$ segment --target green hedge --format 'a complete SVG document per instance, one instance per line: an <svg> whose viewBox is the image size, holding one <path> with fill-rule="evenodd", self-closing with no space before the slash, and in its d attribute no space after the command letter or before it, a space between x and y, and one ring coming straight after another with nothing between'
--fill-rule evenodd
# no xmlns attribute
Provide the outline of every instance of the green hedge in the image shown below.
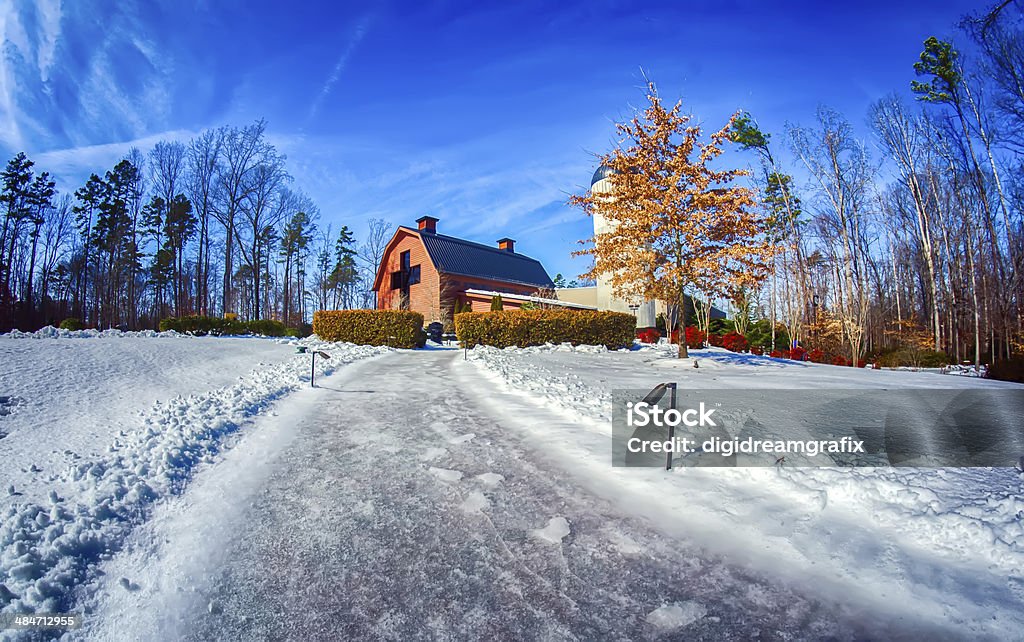
<svg viewBox="0 0 1024 642"><path fill-rule="evenodd" d="M427 339L423 330L424 318L422 314L416 312L395 310L324 310L315 312L313 320L313 333L325 341L342 341L356 344L380 346L384 345L400 348L422 347Z"/></svg>
<svg viewBox="0 0 1024 642"><path fill-rule="evenodd" d="M927 350L915 352L905 348L901 348L878 355L877 360L880 366L889 368L900 367L911 367L938 368L949 364L950 360L945 352Z"/></svg>
<svg viewBox="0 0 1024 642"><path fill-rule="evenodd" d="M287 329L285 325L279 321L265 320L242 321L235 319L201 316L188 316L184 317L170 317L161 320L159 324L160 331L167 331L172 330L183 333L191 333L198 336L211 335L216 336L253 334L276 337L284 336Z"/></svg>
<svg viewBox="0 0 1024 642"><path fill-rule="evenodd" d="M526 347L549 343L558 344L567 342L576 345L603 345L612 350L632 345L635 336L636 320L634 316L626 313L555 309L539 310L515 310L473 313L466 312L455 315L456 335L463 346L487 345L502 348L512 346Z"/></svg>
<svg viewBox="0 0 1024 642"><path fill-rule="evenodd" d="M72 317L63 319L58 327L61 329L75 331L84 330L84 324L80 319Z"/></svg>

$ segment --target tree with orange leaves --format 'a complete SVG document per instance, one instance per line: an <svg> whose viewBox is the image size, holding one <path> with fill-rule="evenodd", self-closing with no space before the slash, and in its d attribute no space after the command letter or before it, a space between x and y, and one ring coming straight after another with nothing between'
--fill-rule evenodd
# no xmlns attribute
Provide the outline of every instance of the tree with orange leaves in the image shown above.
<svg viewBox="0 0 1024 642"><path fill-rule="evenodd" d="M616 297L666 301L684 310L687 292L698 292L712 296L724 296L735 288L753 286L766 278L774 248L766 237L767 223L755 208L754 194L749 188L733 184L736 179L749 173L739 169L713 169L711 164L722 152L738 113L706 142L701 141L702 127L691 123L693 116L681 113L681 102L667 110L652 83L647 84L648 107L627 122L615 124L621 139L618 147L600 159L611 171L612 190L572 196L569 202L591 216L601 214L610 226L583 243L591 245L573 254L593 256L594 264L585 277L607 276ZM686 341L679 341L679 358L688 357ZM679 314L680 337L685 336L685 317Z"/></svg>

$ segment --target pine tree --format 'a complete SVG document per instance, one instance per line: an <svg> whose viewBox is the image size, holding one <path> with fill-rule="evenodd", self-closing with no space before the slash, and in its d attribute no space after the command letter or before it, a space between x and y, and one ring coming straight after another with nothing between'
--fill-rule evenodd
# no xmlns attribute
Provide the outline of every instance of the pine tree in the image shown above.
<svg viewBox="0 0 1024 642"><path fill-rule="evenodd" d="M184 195L179 193L173 199L167 209L167 214L164 227L165 247L171 254L172 264L172 280L175 314L179 316L184 313L185 289L185 265L184 260L186 243L190 240L196 231L197 219L192 213L192 204Z"/></svg>
<svg viewBox="0 0 1024 642"><path fill-rule="evenodd" d="M355 238L348 226L342 226L335 244L335 260L330 279L331 286L335 293L335 307L340 299L343 309L351 307L353 290L358 280L358 272L356 262Z"/></svg>
<svg viewBox="0 0 1024 642"><path fill-rule="evenodd" d="M0 317L0 327L7 328L10 324L14 297L12 293L12 276L15 246L20 234L20 226L30 215L31 186L34 164L22 151L9 161L0 178L2 189L0 196L4 210L4 217L0 233Z"/></svg>
<svg viewBox="0 0 1024 642"><path fill-rule="evenodd" d="M692 289L720 296L737 286L756 284L765 278L773 248L766 238L766 220L755 211L752 190L731 184L747 171L712 169L711 162L721 155L737 116L705 143L701 142L701 127L691 123L692 117L681 113L681 102L666 110L652 82L647 90L648 108L627 122L615 125L625 143L600 159L611 171L612 191L573 196L569 201L589 215L600 214L611 223L610 230L595 235L592 246L575 254L594 256L594 266L584 277L607 275L617 296L664 300L685 309L686 291ZM687 356L686 341L679 341L679 357ZM685 322L680 314L680 336L684 336Z"/></svg>
<svg viewBox="0 0 1024 642"><path fill-rule="evenodd" d="M28 195L28 218L33 227L29 233L31 241L31 248L29 268L26 282L25 299L30 309L34 306L33 293L33 286L37 255L38 242L42 226L46 219L46 213L52 206L52 200L56 193L55 181L51 179L47 171L35 177L29 188Z"/></svg>

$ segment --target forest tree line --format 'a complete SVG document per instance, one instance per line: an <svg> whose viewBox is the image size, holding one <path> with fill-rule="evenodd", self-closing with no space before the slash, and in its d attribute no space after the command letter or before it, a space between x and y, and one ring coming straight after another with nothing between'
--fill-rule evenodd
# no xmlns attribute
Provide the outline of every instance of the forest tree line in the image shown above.
<svg viewBox="0 0 1024 642"><path fill-rule="evenodd" d="M748 113L734 122L731 140L758 156L761 203L768 216L770 235L779 248L772 274L758 291L740 289L726 294L737 310L760 309L763 316L785 327L788 342L845 353L853 362L897 345L945 352L951 360L987 363L1021 352L1024 279L1024 14L1020 4L1007 0L980 16L967 17L958 25L958 40L926 39L919 60L906 62L913 101L894 93L875 102L867 115L874 140L859 140L845 116L827 107L819 108L814 126L789 126L784 135L798 172L809 179L809 186L798 187L793 168L782 167L776 145Z"/></svg>
<svg viewBox="0 0 1024 642"><path fill-rule="evenodd" d="M80 319L87 327L136 329L157 327L159 320L170 316L235 314L244 319L275 319L295 328L308 322L314 309L373 307L372 278L390 233L389 223L371 218L362 243L348 226L319 228L319 209L310 197L292 188L285 157L268 141L263 120L244 127L226 126L204 132L188 142L160 141L147 153L135 148L104 174L93 174L74 193L60 194L48 171L40 171L23 152L8 161L0 179L0 331L16 328L30 330L68 318Z"/></svg>

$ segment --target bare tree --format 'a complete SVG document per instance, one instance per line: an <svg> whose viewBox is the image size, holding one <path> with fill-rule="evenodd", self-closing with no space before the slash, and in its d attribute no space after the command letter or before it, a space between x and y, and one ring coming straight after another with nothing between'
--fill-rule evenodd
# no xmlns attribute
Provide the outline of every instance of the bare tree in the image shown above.
<svg viewBox="0 0 1024 642"><path fill-rule="evenodd" d="M358 256L361 262L364 273L368 275L366 281L372 282L383 258L385 249L392 236L392 224L383 219L377 218L371 218L368 222L368 234L359 251ZM374 292L372 306L377 307L376 295Z"/></svg>
<svg viewBox="0 0 1024 642"><path fill-rule="evenodd" d="M198 237L196 245L196 261L195 308L199 314L208 315L210 303L211 239L211 227L210 222L213 215L216 196L218 163L221 151L222 130L207 130L190 142L186 157L187 173L186 186L187 194L194 207L198 225Z"/></svg>
<svg viewBox="0 0 1024 642"><path fill-rule="evenodd" d="M238 237L238 220L254 185L260 182L253 180L252 175L267 156L273 154L273 148L264 139L266 121L260 120L244 128L223 127L218 132L221 153L217 164L216 179L218 201L212 212L224 228L224 269L222 295L222 308L225 313L237 309L233 291L235 260L234 252Z"/></svg>
<svg viewBox="0 0 1024 642"><path fill-rule="evenodd" d="M833 293L854 364L860 359L869 307L866 279L868 254L867 239L868 225L865 208L869 185L874 177L874 170L863 144L854 139L849 123L833 110L820 106L817 116L819 128L815 130L796 127L790 130L794 153L801 159L812 178L821 201L815 222L828 250L832 255L835 276Z"/></svg>
<svg viewBox="0 0 1024 642"><path fill-rule="evenodd" d="M248 174L245 189L245 196L240 209L244 225L234 225L235 240L241 251L243 261L252 271L254 282L252 290L252 315L254 319L262 318L261 293L265 284L264 275L269 271L270 247L279 224L291 213L297 210L297 195L283 187L291 179L284 168L284 158L278 155L270 148L261 155L260 161ZM249 234L248 243L243 242L242 231Z"/></svg>

